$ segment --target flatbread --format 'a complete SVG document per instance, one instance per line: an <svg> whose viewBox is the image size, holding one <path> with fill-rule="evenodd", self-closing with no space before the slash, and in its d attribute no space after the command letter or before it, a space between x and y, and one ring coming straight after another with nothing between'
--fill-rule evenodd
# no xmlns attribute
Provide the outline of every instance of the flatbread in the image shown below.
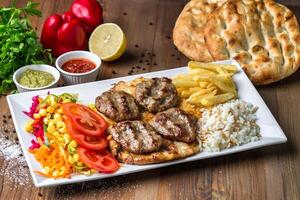
<svg viewBox="0 0 300 200"><path fill-rule="evenodd" d="M206 23L208 19L208 14L215 10L219 6L223 4L227 0L192 0L186 5L177 20L173 32L173 38L175 46L184 54L189 58L193 60L200 60L204 62L209 62L214 61L208 50L205 43L204 34L204 28Z"/></svg>
<svg viewBox="0 0 300 200"><path fill-rule="evenodd" d="M235 59L242 67L253 83L257 85L262 85L272 83L282 79L294 73L299 68L300 62L300 32L296 17L288 8L271 0L231 0L226 2L206 15L207 22L204 28L204 44L198 48L208 50L211 60L200 56L193 56L181 48L185 46L182 45L178 48L182 53L194 60L206 62L229 59ZM190 36L196 33L195 29L181 22L176 22L189 31ZM195 13L189 16L195 20ZM203 26L202 20L198 20L200 25ZM191 38L188 42L196 43ZM179 43L174 39L174 43L178 45ZM202 33L200 39L203 40ZM187 12L184 8L183 12ZM195 49L190 51L197 51Z"/></svg>
<svg viewBox="0 0 300 200"><path fill-rule="evenodd" d="M237 60L254 84L268 84L282 79L290 75L296 71L300 64L300 32L296 17L289 9L282 5L269 0L260 1L258 0L238 0L234 1L229 1L211 14L205 29L205 37L208 48L214 60L220 60L232 58Z"/></svg>

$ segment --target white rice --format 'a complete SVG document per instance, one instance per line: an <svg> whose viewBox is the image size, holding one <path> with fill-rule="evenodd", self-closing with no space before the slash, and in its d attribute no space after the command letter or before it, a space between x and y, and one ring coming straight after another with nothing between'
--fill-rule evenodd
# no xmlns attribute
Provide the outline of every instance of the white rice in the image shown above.
<svg viewBox="0 0 300 200"><path fill-rule="evenodd" d="M199 122L200 135L199 136L204 151L213 152L220 151L223 149L229 148L233 146L245 144L250 142L259 140L259 135L260 129L256 122L257 118L255 114L258 108L250 103L237 99L238 100L233 100L223 104L218 105L210 109L202 109L202 116Z"/></svg>

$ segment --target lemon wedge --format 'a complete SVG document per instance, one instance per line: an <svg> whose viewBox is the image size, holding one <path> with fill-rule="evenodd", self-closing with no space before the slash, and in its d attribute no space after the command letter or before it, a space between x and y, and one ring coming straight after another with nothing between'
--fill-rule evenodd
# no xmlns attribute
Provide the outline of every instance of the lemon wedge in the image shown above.
<svg viewBox="0 0 300 200"><path fill-rule="evenodd" d="M125 52L127 43L125 35L121 28L116 24L112 23L104 23L106 24L99 25L92 33L89 39L89 50L99 56L102 60L106 61L110 61L118 59L121 55Z"/></svg>

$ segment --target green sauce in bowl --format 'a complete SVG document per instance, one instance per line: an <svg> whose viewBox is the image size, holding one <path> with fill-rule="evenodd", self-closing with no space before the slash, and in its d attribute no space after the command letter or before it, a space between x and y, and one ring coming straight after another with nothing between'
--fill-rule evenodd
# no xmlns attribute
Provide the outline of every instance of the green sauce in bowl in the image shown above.
<svg viewBox="0 0 300 200"><path fill-rule="evenodd" d="M55 79L53 75L47 72L36 70L27 69L21 76L18 82L23 86L30 88L37 88L46 86L51 84Z"/></svg>

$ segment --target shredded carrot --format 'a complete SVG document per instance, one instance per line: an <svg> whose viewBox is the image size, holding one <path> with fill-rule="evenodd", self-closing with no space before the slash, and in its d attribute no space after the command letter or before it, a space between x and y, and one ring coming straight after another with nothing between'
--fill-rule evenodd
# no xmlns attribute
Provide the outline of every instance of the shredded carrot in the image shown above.
<svg viewBox="0 0 300 200"><path fill-rule="evenodd" d="M60 154L58 155L62 155L63 159L66 169L64 175L63 173L63 177L70 177L70 175L72 172L72 167L69 163L67 157L68 154L66 150L61 146L59 141L58 141L56 137L55 137L50 134L46 133L46 135L49 139L53 139L59 146L59 149L58 150Z"/></svg>
<svg viewBox="0 0 300 200"><path fill-rule="evenodd" d="M54 173L51 173L35 172L43 176L54 178L67 178L71 177L71 174L73 170L73 168L68 162L67 157L67 153L64 148L60 145L59 141L55 137L50 134L46 133L46 135L49 139L50 140L54 140L54 143L49 146L51 147L47 147L47 146L43 144L39 149L30 150L30 151L35 157L37 161L41 164L43 168L48 167L49 167L51 172L58 170L58 171L63 167L65 168L64 172L61 175L60 173L55 175L52 174Z"/></svg>
<svg viewBox="0 0 300 200"><path fill-rule="evenodd" d="M36 173L42 176L44 176L50 178L56 178L52 175L43 173L44 172L37 171L33 171Z"/></svg>

